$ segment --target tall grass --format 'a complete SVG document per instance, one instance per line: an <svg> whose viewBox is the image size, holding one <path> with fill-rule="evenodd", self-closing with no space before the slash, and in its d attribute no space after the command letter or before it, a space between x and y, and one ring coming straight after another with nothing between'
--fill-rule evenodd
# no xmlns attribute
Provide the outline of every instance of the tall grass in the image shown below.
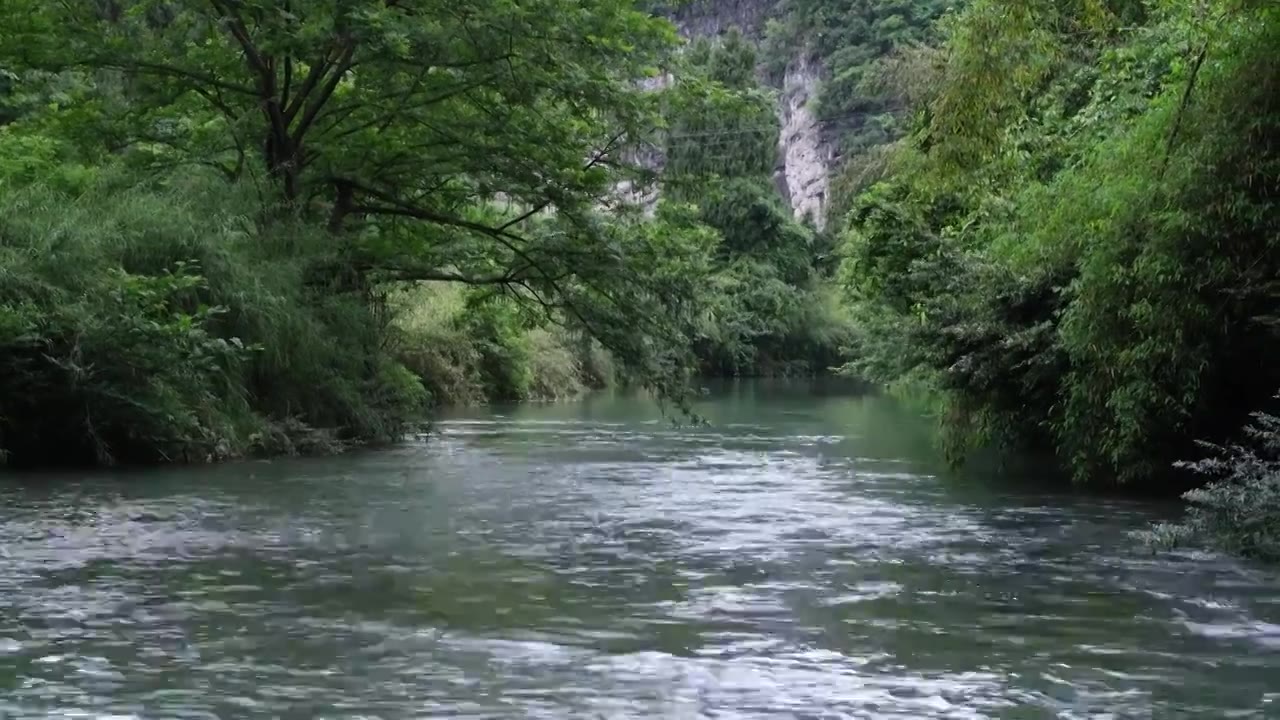
<svg viewBox="0 0 1280 720"><path fill-rule="evenodd" d="M75 198L44 187L0 187L0 450L15 463L206 460L258 451L287 452L326 442L369 442L396 438L425 396L418 382L383 350L384 329L364 292L339 287L314 271L330 264L341 250L323 230L286 222L261 231L247 210L256 206L245 190L196 180L120 189L99 186Z"/></svg>
<svg viewBox="0 0 1280 720"><path fill-rule="evenodd" d="M16 464L206 461L258 452L289 453L396 439L427 405L569 398L612 381L613 367L597 343L527 314L508 298L446 284L378 289L345 274L344 240L306 223L277 221L264 228L255 215L261 205L251 189L193 177L117 188L102 182L75 196L46 186L0 186L0 458Z"/></svg>

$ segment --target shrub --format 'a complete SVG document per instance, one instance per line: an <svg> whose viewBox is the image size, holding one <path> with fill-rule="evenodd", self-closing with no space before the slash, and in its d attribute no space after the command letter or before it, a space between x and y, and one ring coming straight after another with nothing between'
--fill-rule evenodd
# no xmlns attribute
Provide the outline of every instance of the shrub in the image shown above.
<svg viewBox="0 0 1280 720"><path fill-rule="evenodd" d="M1210 480L1206 486L1188 492L1183 497L1191 504L1181 522L1156 525L1150 530L1137 535L1151 547L1166 547L1189 542L1201 542L1225 551L1263 560L1280 561L1280 417L1257 411L1244 429L1242 442L1228 445L1201 444L1210 451L1209 457L1195 462L1184 462L1177 464Z"/></svg>
<svg viewBox="0 0 1280 720"><path fill-rule="evenodd" d="M341 443L397 439L425 398L421 387L383 351L384 329L366 292L314 283L315 271L337 257L334 238L319 229L281 224L262 231L246 218L244 189L200 181L195 177L118 189L103 185L75 198L44 187L0 188L0 448L16 463L200 461L293 445L279 440L282 433L310 446L317 427Z"/></svg>
<svg viewBox="0 0 1280 720"><path fill-rule="evenodd" d="M429 394L431 405L463 405L481 402L486 398L479 368L480 354L457 321L464 311L463 287L441 283L423 283L412 287L396 289L388 299L394 310L394 350L401 362L420 379Z"/></svg>
<svg viewBox="0 0 1280 720"><path fill-rule="evenodd" d="M44 300L9 289L0 305L0 399L0 447L21 461L40 456L87 463L111 463L117 458L133 460L204 460L231 455L243 437L246 406L233 378L248 352L238 338L224 339L209 334L209 320L223 309L203 307L189 313L180 308L179 297L205 284L192 266L179 266L175 272L157 276L134 275L117 269L101 274L79 299L55 287Z"/></svg>
<svg viewBox="0 0 1280 720"><path fill-rule="evenodd" d="M578 358L562 334L546 328L535 328L527 332L525 346L527 351L528 381L525 394L527 399L548 400L570 399L581 395L587 388L584 371Z"/></svg>

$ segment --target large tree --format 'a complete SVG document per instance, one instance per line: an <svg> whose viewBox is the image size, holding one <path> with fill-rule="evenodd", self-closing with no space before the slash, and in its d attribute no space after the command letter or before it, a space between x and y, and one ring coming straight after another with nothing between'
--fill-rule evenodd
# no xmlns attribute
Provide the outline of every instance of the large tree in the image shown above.
<svg viewBox="0 0 1280 720"><path fill-rule="evenodd" d="M654 75L677 41L671 24L638 10L630 0L90 0L50 3L43 0L9 0L0 12L0 65L87 77L93 86L65 116L89 129L78 133L109 151L147 165L216 167L232 181L253 182L263 189L265 219L302 216L328 227L363 277L453 281L493 286L580 323L630 358L645 354L656 332L671 336L698 279L677 267L696 260L705 236L641 228L614 188L645 173L624 161L660 124L656 94L643 90L643 80Z"/></svg>
<svg viewBox="0 0 1280 720"><path fill-rule="evenodd" d="M18 65L58 69L115 70L124 75L132 123L118 129L206 160L221 159L228 174L244 173L246 160L260 162L287 202L303 202L325 194L341 212L382 202L445 212L498 190L537 207L577 201L604 188L604 173L589 171L616 150L620 139L651 124L650 102L633 84L650 73L674 40L669 25L617 0L584 3L567 0L468 0L446 3L405 0L188 0L173 3L156 0L47 3L34 1L5 3L6 45ZM228 146L211 145L210 123L216 120Z"/></svg>

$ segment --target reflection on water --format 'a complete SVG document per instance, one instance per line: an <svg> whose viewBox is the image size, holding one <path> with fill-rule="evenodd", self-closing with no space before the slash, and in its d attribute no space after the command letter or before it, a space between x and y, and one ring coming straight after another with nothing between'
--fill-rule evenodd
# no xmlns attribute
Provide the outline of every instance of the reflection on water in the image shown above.
<svg viewBox="0 0 1280 720"><path fill-rule="evenodd" d="M754 383L729 387L702 402L709 428L674 428L644 399L601 396L579 404L476 411L444 419L431 440L337 459L281 461L0 485L0 716L632 718L1149 718L1280 717L1280 580L1266 571L1205 554L1153 557L1134 552L1123 533L1153 519L1151 504L1036 491L1034 485L944 474L930 447L929 426L886 399L821 393L805 386Z"/></svg>

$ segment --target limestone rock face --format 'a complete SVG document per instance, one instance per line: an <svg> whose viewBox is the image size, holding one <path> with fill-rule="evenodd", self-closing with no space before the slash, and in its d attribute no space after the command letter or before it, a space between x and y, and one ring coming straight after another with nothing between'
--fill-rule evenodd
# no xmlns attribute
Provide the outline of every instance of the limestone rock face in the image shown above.
<svg viewBox="0 0 1280 720"><path fill-rule="evenodd" d="M824 134L812 106L824 69L803 52L789 61L778 94L778 114L782 128L778 143L779 151L774 180L781 193L788 201L797 219L808 219L819 228L824 227L830 172L835 163L834 146ZM737 26L747 37L759 40L763 35L765 23L779 14L780 0L693 0L676 8L671 17L684 37L717 36Z"/></svg>
<svg viewBox="0 0 1280 720"><path fill-rule="evenodd" d="M692 0L679 5L669 16L685 37L714 36L722 34L736 26L748 37L761 38L767 20L777 15L779 0Z"/></svg>
<svg viewBox="0 0 1280 720"><path fill-rule="evenodd" d="M797 219L810 219L819 229L824 226L829 174L833 159L831 149L824 140L821 126L810 104L816 92L820 76L820 70L803 57L792 61L786 70L778 109L782 127L779 143L780 170L781 178L779 184L789 202Z"/></svg>

